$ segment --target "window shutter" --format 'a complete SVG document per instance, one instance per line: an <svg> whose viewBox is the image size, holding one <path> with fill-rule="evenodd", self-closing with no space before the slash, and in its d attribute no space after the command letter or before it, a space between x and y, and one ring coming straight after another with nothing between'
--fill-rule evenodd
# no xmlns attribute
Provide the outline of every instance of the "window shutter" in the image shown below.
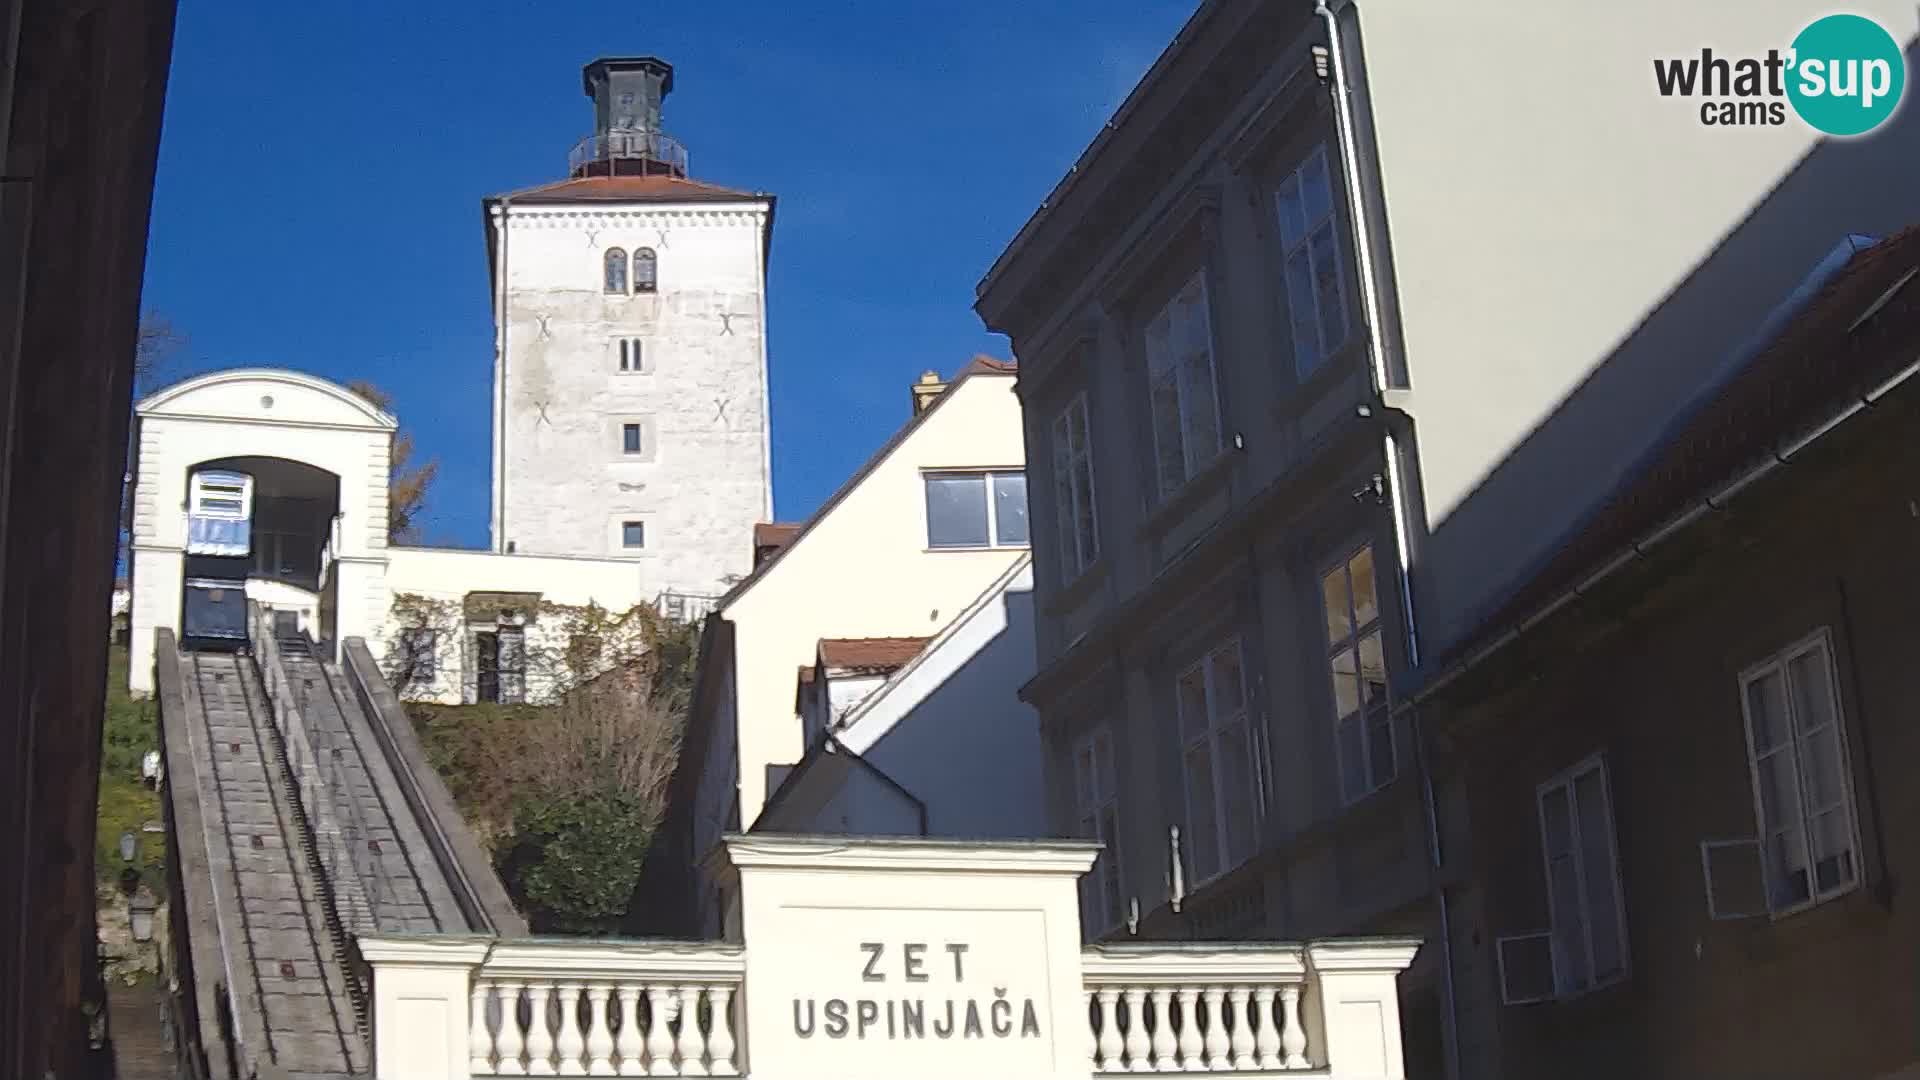
<svg viewBox="0 0 1920 1080"><path fill-rule="evenodd" d="M1540 931L1496 938L1497 961L1503 1003L1507 1005L1523 1005L1555 1000L1558 983L1551 932Z"/></svg>

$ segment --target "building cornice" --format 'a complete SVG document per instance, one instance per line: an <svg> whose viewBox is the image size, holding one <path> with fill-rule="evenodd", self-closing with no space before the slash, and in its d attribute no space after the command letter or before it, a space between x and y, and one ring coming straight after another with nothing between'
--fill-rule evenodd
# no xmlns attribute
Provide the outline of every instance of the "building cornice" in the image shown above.
<svg viewBox="0 0 1920 1080"><path fill-rule="evenodd" d="M783 869L817 871L872 871L998 873L1005 874L1080 875L1090 870L1102 844L1076 841L975 841L919 838L810 836L754 833L728 835L722 841L721 856L736 869Z"/></svg>
<svg viewBox="0 0 1920 1080"><path fill-rule="evenodd" d="M623 205L537 206L512 206L503 214L509 225L517 229L600 229L642 224L649 227L744 228L764 229L771 210L766 204L720 208L698 205L663 206L652 204ZM491 215L497 224L503 213L499 206L491 208Z"/></svg>

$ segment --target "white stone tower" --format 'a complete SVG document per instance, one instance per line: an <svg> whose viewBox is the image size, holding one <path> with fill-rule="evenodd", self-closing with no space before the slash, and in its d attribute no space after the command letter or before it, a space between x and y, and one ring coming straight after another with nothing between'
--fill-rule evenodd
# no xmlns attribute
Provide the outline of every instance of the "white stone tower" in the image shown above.
<svg viewBox="0 0 1920 1080"><path fill-rule="evenodd" d="M631 557L642 564L649 590L712 595L752 567L752 525L772 516L764 292L774 197L723 188L689 178L686 150L660 128L661 103L672 87L672 67L653 57L597 59L583 70L586 93L595 102L596 132L573 148L567 180L484 199L496 329L492 535L495 551L524 554Z"/></svg>

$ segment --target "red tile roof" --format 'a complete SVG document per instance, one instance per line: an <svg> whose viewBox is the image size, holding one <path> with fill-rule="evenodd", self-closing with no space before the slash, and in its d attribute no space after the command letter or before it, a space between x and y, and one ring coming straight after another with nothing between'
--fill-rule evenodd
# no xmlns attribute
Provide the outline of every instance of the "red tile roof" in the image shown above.
<svg viewBox="0 0 1920 1080"><path fill-rule="evenodd" d="M753 532L753 544L756 551L766 548L782 548L792 541L804 527L804 523L759 522L755 524Z"/></svg>
<svg viewBox="0 0 1920 1080"><path fill-rule="evenodd" d="M582 201L613 202L656 201L730 201L765 197L754 193L723 187L674 175L655 174L635 176L590 176L560 181L504 194L495 198L510 199L516 204L556 203Z"/></svg>
<svg viewBox="0 0 1920 1080"><path fill-rule="evenodd" d="M1516 625L1600 568L1604 562L1766 457L1784 439L1824 420L1847 402L1874 390L1914 360L1913 344L1920 331L1920 226L1912 226L1853 256L1761 350L1688 415L1683 415L1635 470L1614 488L1541 566L1475 624L1479 628L1446 659L1455 660Z"/></svg>
<svg viewBox="0 0 1920 1080"><path fill-rule="evenodd" d="M922 651L930 638L920 637L888 637L852 639L822 639L819 643L819 657L827 668L867 672L890 672L904 666Z"/></svg>

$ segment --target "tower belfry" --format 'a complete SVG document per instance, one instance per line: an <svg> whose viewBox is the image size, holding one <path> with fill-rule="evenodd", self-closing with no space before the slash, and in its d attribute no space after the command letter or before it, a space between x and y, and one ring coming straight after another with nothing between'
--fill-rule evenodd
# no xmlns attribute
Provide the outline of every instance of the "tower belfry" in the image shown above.
<svg viewBox="0 0 1920 1080"><path fill-rule="evenodd" d="M684 146L665 133L661 125L662 103L673 87L673 67L654 56L597 59L582 70L585 94L594 101L595 132L576 146L569 164L572 177L664 174L682 177L687 176L687 155Z"/></svg>

